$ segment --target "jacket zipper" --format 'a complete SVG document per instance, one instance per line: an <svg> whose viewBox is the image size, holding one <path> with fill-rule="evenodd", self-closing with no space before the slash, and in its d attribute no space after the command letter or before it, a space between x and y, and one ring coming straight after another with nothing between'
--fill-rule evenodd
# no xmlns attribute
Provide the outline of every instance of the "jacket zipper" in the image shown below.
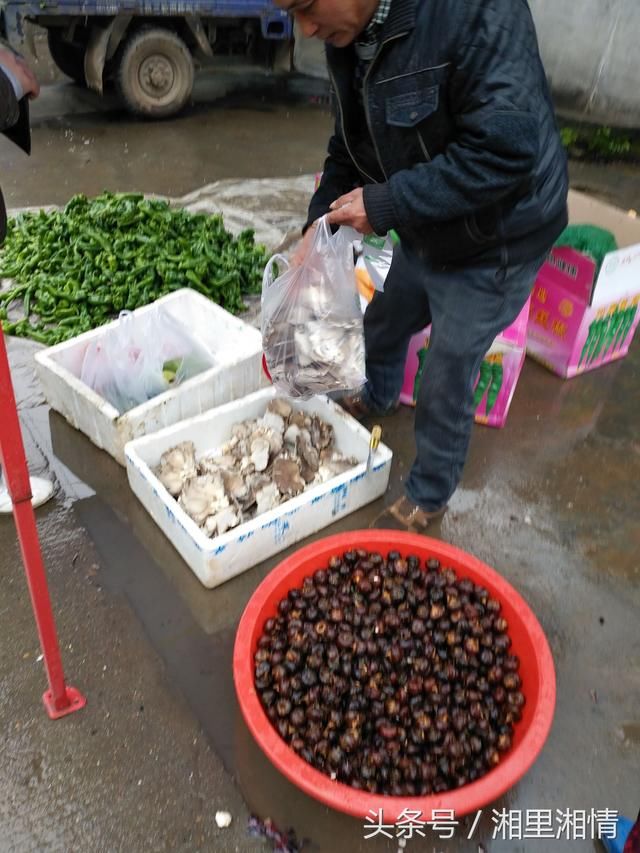
<svg viewBox="0 0 640 853"><path fill-rule="evenodd" d="M370 74L375 64L382 52L385 46L394 40L406 36L408 32L403 32L395 35L387 39L381 43L366 72L363 83L363 101L366 120L370 136L373 142L374 148L379 165L386 181L388 181L388 177L381 160L380 154L377 142L373 133L367 97L367 85Z"/></svg>
<svg viewBox="0 0 640 853"><path fill-rule="evenodd" d="M349 146L345 125L343 108L338 87L337 86L334 75L331 69L329 68L329 73L334 90L336 93L336 97L338 104L343 135L344 142L348 153L357 169L362 174L373 183L378 183L375 178L368 174L358 163Z"/></svg>
<svg viewBox="0 0 640 853"><path fill-rule="evenodd" d="M418 130L416 130L422 151L428 162L431 162L431 157L422 136L421 132Z"/></svg>
<svg viewBox="0 0 640 853"><path fill-rule="evenodd" d="M386 182L388 178L381 160L380 154L377 143L372 130L367 99L367 83L369 75L375 63L379 57L385 45L396 39L406 36L409 32L403 32L395 35L382 42L370 63L363 81L363 93L362 93L365 116L369 133L373 143L377 160ZM331 81L337 98L344 141L348 153L357 169L369 180L373 183L380 183L376 179L367 173L358 163L349 146L345 125L343 108L340 96L340 91L336 83L335 77L332 70L328 68Z"/></svg>

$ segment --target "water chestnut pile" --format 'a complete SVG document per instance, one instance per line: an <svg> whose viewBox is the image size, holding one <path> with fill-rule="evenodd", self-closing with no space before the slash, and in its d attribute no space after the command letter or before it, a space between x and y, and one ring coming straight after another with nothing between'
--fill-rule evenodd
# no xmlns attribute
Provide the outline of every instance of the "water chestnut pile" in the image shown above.
<svg viewBox="0 0 640 853"><path fill-rule="evenodd" d="M486 589L430 558L424 563L416 556L390 551L386 557L359 548L334 557L279 602L276 615L265 622L255 656L255 685L265 710L276 730L299 756L332 779L371 793L398 796L423 796L453 790L478 779L495 767L511 746L515 724L520 720L525 699L521 689L518 657L510 653L511 642L501 605Z"/></svg>

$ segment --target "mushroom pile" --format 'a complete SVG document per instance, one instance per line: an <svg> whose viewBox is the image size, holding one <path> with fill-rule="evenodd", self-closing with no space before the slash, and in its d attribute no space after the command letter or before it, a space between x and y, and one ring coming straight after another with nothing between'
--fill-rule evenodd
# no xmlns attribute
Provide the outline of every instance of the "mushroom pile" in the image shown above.
<svg viewBox="0 0 640 853"><path fill-rule="evenodd" d="M163 485L190 517L212 538L275 507L311 487L329 480L358 464L358 460L345 457L335 449L333 427L316 415L293 409L284 399L270 400L263 417L234 424L231 431L231 438L212 454L197 459L193 442L183 442L162 455L156 474Z"/></svg>

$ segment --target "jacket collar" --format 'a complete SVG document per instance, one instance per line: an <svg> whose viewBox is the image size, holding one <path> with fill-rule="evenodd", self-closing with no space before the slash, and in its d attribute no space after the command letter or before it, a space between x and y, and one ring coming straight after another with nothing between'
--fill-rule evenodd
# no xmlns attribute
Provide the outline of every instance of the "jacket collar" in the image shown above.
<svg viewBox="0 0 640 853"><path fill-rule="evenodd" d="M380 37L381 42L407 33L415 28L417 15L416 8L419 0L392 0L390 11L382 27ZM327 43L325 47L326 56L330 62L346 61L346 56L353 56L353 43L346 48L337 48Z"/></svg>
<svg viewBox="0 0 640 853"><path fill-rule="evenodd" d="M383 41L407 32L415 28L416 23L417 5L417 0L392 0L390 11L388 16L384 23L381 34L381 38Z"/></svg>

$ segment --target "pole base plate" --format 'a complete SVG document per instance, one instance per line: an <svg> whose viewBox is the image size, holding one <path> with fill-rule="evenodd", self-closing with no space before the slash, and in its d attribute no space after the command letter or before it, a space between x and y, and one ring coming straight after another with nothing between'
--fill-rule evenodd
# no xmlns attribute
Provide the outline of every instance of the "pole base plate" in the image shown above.
<svg viewBox="0 0 640 853"><path fill-rule="evenodd" d="M43 702L48 715L52 719L59 719L83 708L86 704L86 698L75 688L71 686L65 686L66 694L69 704L65 707L61 709L56 708L51 690L47 690L43 695Z"/></svg>

